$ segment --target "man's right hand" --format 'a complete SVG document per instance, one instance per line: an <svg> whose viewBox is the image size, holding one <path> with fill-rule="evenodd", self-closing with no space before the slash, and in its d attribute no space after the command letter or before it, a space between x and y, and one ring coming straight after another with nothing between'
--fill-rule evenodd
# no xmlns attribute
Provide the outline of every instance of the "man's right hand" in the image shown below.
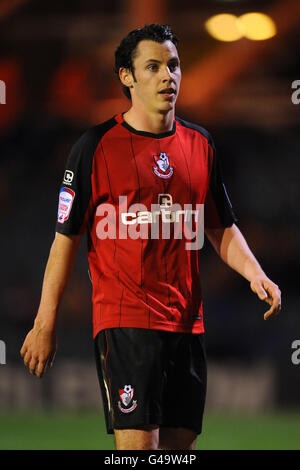
<svg viewBox="0 0 300 470"><path fill-rule="evenodd" d="M28 368L31 374L41 377L46 370L47 367L51 367L55 356L57 345L55 330L47 330L37 324L31 329L25 339L22 347L20 351L21 356L24 358L24 363Z"/></svg>
<svg viewBox="0 0 300 470"><path fill-rule="evenodd" d="M69 236L56 232L55 238L52 244L44 276L41 299L39 309L32 328L27 335L20 351L21 356L24 358L24 363L28 368L30 372L38 377L42 376L48 366L50 368L54 360L57 346L55 328L57 311L61 301L62 296L73 269L75 256L81 239L81 235L71 235Z"/></svg>

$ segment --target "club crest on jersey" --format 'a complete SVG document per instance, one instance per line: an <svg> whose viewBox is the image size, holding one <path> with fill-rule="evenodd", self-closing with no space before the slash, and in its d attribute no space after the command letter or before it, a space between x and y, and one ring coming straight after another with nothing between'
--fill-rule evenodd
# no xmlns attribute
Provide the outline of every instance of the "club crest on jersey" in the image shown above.
<svg viewBox="0 0 300 470"><path fill-rule="evenodd" d="M75 192L69 188L67 188L63 187L60 191L59 195L58 216L58 222L62 224L67 220L68 220L69 216L72 206L75 195Z"/></svg>
<svg viewBox="0 0 300 470"><path fill-rule="evenodd" d="M173 167L170 167L169 157L167 156L165 152L162 152L158 155L153 155L156 166L152 167L155 174L161 178L162 178L166 179L171 177L173 173Z"/></svg>
<svg viewBox="0 0 300 470"><path fill-rule="evenodd" d="M121 412L125 413L129 413L133 411L137 406L137 400L133 400L134 390L131 385L125 385L123 389L119 389L119 393L120 399L122 401L118 401L118 406Z"/></svg>

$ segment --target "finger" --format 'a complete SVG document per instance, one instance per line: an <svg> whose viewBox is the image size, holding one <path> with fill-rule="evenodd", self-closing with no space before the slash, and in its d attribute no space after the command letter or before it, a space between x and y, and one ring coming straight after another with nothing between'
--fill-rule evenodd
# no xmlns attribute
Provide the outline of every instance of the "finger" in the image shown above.
<svg viewBox="0 0 300 470"><path fill-rule="evenodd" d="M28 366L29 370L32 375L35 375L35 371L38 361L36 358L32 357Z"/></svg>
<svg viewBox="0 0 300 470"><path fill-rule="evenodd" d="M280 302L281 296L280 290L278 289L276 285L272 285L268 284L265 282L262 287L267 296L264 300L268 302L271 306L275 301L276 304Z"/></svg>
<svg viewBox="0 0 300 470"><path fill-rule="evenodd" d="M280 292L279 286L273 282L268 279L264 279L262 282L265 289L278 290Z"/></svg>
<svg viewBox="0 0 300 470"><path fill-rule="evenodd" d="M36 376L40 378L45 373L47 366L47 361L45 360L39 360L39 361L37 365L36 370L35 372Z"/></svg>
<svg viewBox="0 0 300 470"><path fill-rule="evenodd" d="M264 316L264 320L268 320L273 314L273 308L271 308L266 312L265 312Z"/></svg>
<svg viewBox="0 0 300 470"><path fill-rule="evenodd" d="M53 365L56 353L56 351L54 351L49 357L47 361L46 359L44 366L43 364L43 369L41 366L41 371L40 377L45 374L45 373L47 369L52 367Z"/></svg>
<svg viewBox="0 0 300 470"><path fill-rule="evenodd" d="M265 282L264 281L263 286L264 288L269 295L271 297L277 301L278 298L280 302L281 296L281 292L279 288L276 284L269 284Z"/></svg>
<svg viewBox="0 0 300 470"><path fill-rule="evenodd" d="M260 289L259 290L257 294L258 296L261 300L266 300L268 299L268 295L266 291L262 288Z"/></svg>
<svg viewBox="0 0 300 470"><path fill-rule="evenodd" d="M268 295L266 291L263 287L262 284L259 283L254 286L254 292L256 292L256 293L261 300L266 300L268 297Z"/></svg>
<svg viewBox="0 0 300 470"><path fill-rule="evenodd" d="M21 357L25 357L23 356L25 355L27 350L27 347L24 343L20 351L20 353Z"/></svg>
<svg viewBox="0 0 300 470"><path fill-rule="evenodd" d="M275 300L271 307L264 315L264 320L266 320L272 316L273 316L277 315L280 311L281 309L281 305L280 301L276 302Z"/></svg>
<svg viewBox="0 0 300 470"><path fill-rule="evenodd" d="M25 366L28 367L29 364L31 359L31 353L28 351L26 351L23 361Z"/></svg>

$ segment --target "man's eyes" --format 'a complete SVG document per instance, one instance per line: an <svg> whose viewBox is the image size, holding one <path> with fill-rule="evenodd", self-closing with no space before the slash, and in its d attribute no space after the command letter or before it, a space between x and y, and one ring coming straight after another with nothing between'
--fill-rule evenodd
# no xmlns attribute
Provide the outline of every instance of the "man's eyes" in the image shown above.
<svg viewBox="0 0 300 470"><path fill-rule="evenodd" d="M148 67L149 70L157 70L158 68L157 64L150 64Z"/></svg>
<svg viewBox="0 0 300 470"><path fill-rule="evenodd" d="M179 66L180 65L176 62L177 63L172 63L168 65L169 69L172 71L176 70ZM159 68L157 64L149 64L147 68L152 71L155 71L159 69L157 68Z"/></svg>
<svg viewBox="0 0 300 470"><path fill-rule="evenodd" d="M179 67L179 65L176 61L176 63L173 63L169 64L169 69L172 70L177 70L175 69Z"/></svg>

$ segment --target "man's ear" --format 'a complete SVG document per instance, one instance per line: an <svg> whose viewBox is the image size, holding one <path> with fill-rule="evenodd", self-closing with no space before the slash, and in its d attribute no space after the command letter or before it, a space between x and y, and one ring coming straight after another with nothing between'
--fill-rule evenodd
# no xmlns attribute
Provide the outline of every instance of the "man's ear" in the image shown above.
<svg viewBox="0 0 300 470"><path fill-rule="evenodd" d="M133 86L133 76L131 70L127 68L122 68L122 66L119 70L119 76L121 83L125 86L129 88L132 88Z"/></svg>

